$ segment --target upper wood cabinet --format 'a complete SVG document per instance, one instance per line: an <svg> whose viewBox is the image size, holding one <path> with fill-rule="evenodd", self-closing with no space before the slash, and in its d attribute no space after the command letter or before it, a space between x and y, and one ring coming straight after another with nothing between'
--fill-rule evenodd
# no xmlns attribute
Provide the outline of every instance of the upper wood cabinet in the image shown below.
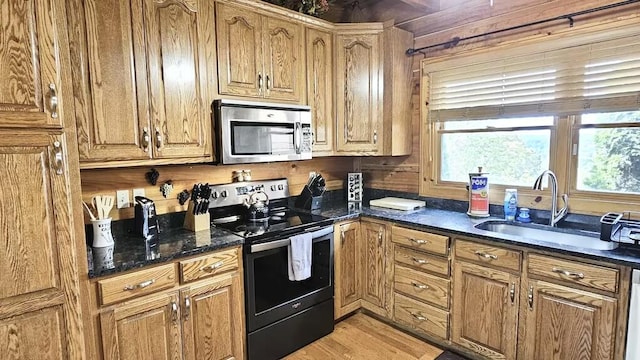
<svg viewBox="0 0 640 360"><path fill-rule="evenodd" d="M75 253L69 182L69 172L67 168L65 135L22 131L3 130L0 140L0 180L3 185L0 189L0 271L0 350L4 358L29 359L82 359L84 349L80 319L77 265Z"/></svg>
<svg viewBox="0 0 640 360"><path fill-rule="evenodd" d="M73 78L81 167L118 166L136 161L154 159L173 159L172 163L210 160L212 153L210 104L214 97L216 84L214 10L212 2L203 0L196 1L174 0L114 1L74 0L69 2L71 52L73 66L78 69Z"/></svg>
<svg viewBox="0 0 640 360"><path fill-rule="evenodd" d="M382 80L381 33L375 31L371 33L355 34L337 34L336 39L336 111L336 149L338 153L343 152L378 155L382 150Z"/></svg>
<svg viewBox="0 0 640 360"><path fill-rule="evenodd" d="M360 308L360 300L362 296L361 281L361 268L362 264L361 260L360 229L360 221L356 220L335 225L334 231L335 237L334 241L335 285L335 306L334 317L337 319Z"/></svg>
<svg viewBox="0 0 640 360"><path fill-rule="evenodd" d="M333 77L333 36L330 32L307 27L306 32L307 86L307 104L311 107L313 152L314 156L323 155L332 155L334 147L333 124L335 116L333 109Z"/></svg>
<svg viewBox="0 0 640 360"><path fill-rule="evenodd" d="M266 98L273 100L302 103L305 83L304 32L302 25L292 20L254 12L249 8L218 2L216 6L218 20L216 24L217 31L219 90L220 94L237 96Z"/></svg>
<svg viewBox="0 0 640 360"><path fill-rule="evenodd" d="M59 114L62 105L59 93L61 87L60 34L65 31L59 27L64 17L64 10L59 8L54 0L7 0L0 4L1 17L0 34L0 127L42 127L47 128L62 127L62 120Z"/></svg>

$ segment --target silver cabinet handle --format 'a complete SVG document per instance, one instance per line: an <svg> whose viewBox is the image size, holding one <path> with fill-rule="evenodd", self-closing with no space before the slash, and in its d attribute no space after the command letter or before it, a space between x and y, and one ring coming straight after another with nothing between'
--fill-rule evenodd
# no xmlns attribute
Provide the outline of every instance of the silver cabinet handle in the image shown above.
<svg viewBox="0 0 640 360"><path fill-rule="evenodd" d="M515 283L512 283L510 289L509 294L511 302L513 305L515 298Z"/></svg>
<svg viewBox="0 0 640 360"><path fill-rule="evenodd" d="M378 240L379 246L382 246L383 234L383 230L381 227L378 232Z"/></svg>
<svg viewBox="0 0 640 360"><path fill-rule="evenodd" d="M426 321L427 319L427 318L419 313L410 313L414 318L420 321Z"/></svg>
<svg viewBox="0 0 640 360"><path fill-rule="evenodd" d="M56 87L54 83L50 83L49 85L50 93L50 102L49 100L50 105L51 117L53 118L57 118L58 114L57 110L59 104L57 94Z"/></svg>
<svg viewBox="0 0 640 360"><path fill-rule="evenodd" d="M156 128L156 133L155 131L156 139L156 147L159 151L161 149L162 145L162 140L163 142L162 135L159 128L157 126Z"/></svg>
<svg viewBox="0 0 640 360"><path fill-rule="evenodd" d="M189 320L191 304L191 301L189 296L185 296L184 302L185 304L184 320L187 321Z"/></svg>
<svg viewBox="0 0 640 360"><path fill-rule="evenodd" d="M149 129L146 127L143 128L142 138L142 142L143 150L146 152L150 151L149 150L150 138L149 133Z"/></svg>
<svg viewBox="0 0 640 360"><path fill-rule="evenodd" d="M533 286L530 286L528 292L528 301L529 309L532 310L533 310L533 304L534 300L533 293Z"/></svg>
<svg viewBox="0 0 640 360"><path fill-rule="evenodd" d="M418 289L422 290L429 289L429 286L424 284L421 284L416 282L412 282L412 286Z"/></svg>
<svg viewBox="0 0 640 360"><path fill-rule="evenodd" d="M478 256L488 259L496 260L499 257L496 255L490 254L480 251L475 251L475 254Z"/></svg>
<svg viewBox="0 0 640 360"><path fill-rule="evenodd" d="M555 267L551 270L555 273L563 275L576 279L584 279L584 274L582 273L573 272Z"/></svg>
<svg viewBox="0 0 640 360"><path fill-rule="evenodd" d="M64 165L62 147L61 143L59 141L55 141L54 140L52 153L53 157L53 162L52 166L54 170L57 175L63 175Z"/></svg>
<svg viewBox="0 0 640 360"><path fill-rule="evenodd" d="M151 279L134 285L126 285L123 289L123 290L128 291L133 291L133 290L145 288L155 283L155 279Z"/></svg>
<svg viewBox="0 0 640 360"><path fill-rule="evenodd" d="M426 244L430 241L419 239L410 238L409 240L414 243L419 245Z"/></svg>
<svg viewBox="0 0 640 360"><path fill-rule="evenodd" d="M345 233L343 229L341 229L341 244L344 245L345 241Z"/></svg>
<svg viewBox="0 0 640 360"><path fill-rule="evenodd" d="M262 93L263 84L263 80L262 75L259 71L258 73L258 87L259 93Z"/></svg>
<svg viewBox="0 0 640 360"><path fill-rule="evenodd" d="M172 301L171 304L172 320L174 323L177 322L178 318L178 305L175 303L177 302Z"/></svg>
<svg viewBox="0 0 640 360"><path fill-rule="evenodd" d="M412 257L413 262L420 264L428 264L428 261L424 259L421 259L413 257L413 259Z"/></svg>
<svg viewBox="0 0 640 360"><path fill-rule="evenodd" d="M270 76L268 75L266 75L266 89L269 90L271 89L271 85Z"/></svg>
<svg viewBox="0 0 640 360"><path fill-rule="evenodd" d="M377 130L374 130L373 141L374 144L377 144L378 140L378 137Z"/></svg>
<svg viewBox="0 0 640 360"><path fill-rule="evenodd" d="M219 261L215 263L210 265L205 266L201 268L201 271L209 272L213 272L218 269L222 267L224 264L224 262L223 261Z"/></svg>

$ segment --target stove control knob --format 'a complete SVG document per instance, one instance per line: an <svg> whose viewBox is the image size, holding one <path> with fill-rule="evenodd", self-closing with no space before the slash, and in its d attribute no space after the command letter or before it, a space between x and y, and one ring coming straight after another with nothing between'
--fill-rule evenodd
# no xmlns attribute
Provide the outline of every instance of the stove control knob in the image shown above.
<svg viewBox="0 0 640 360"><path fill-rule="evenodd" d="M270 191L276 191L276 187L277 189L276 185L271 185L270 189L272 190Z"/></svg>
<svg viewBox="0 0 640 360"><path fill-rule="evenodd" d="M223 190L220 195L221 195L221 197L225 198L229 195L228 194L226 190Z"/></svg>
<svg viewBox="0 0 640 360"><path fill-rule="evenodd" d="M219 195L220 194L216 191L213 191L211 195L211 196L213 199L217 199Z"/></svg>
<svg viewBox="0 0 640 360"><path fill-rule="evenodd" d="M279 185L278 186L278 190L283 190L284 188L285 187L281 184Z"/></svg>

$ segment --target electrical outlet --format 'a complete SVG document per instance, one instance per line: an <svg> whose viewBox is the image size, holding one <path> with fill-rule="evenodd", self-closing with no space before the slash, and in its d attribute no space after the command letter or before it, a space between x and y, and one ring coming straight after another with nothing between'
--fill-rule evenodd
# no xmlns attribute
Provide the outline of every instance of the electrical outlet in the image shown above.
<svg viewBox="0 0 640 360"><path fill-rule="evenodd" d="M117 204L117 208L119 209L126 208L130 206L129 199L129 190L118 190L116 193Z"/></svg>
<svg viewBox="0 0 640 360"><path fill-rule="evenodd" d="M145 192L144 188L135 188L137 189L133 189L133 198L134 200L136 196L140 196L145 197Z"/></svg>

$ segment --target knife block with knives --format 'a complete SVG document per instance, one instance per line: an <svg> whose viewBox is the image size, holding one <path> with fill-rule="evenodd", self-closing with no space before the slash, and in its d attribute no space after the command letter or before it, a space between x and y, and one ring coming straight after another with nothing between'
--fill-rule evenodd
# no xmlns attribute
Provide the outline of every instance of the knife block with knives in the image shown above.
<svg viewBox="0 0 640 360"><path fill-rule="evenodd" d="M189 230L196 232L211 228L210 227L209 201L211 194L211 189L208 183L206 184L195 184L191 192L191 196L185 218L183 227Z"/></svg>
<svg viewBox="0 0 640 360"><path fill-rule="evenodd" d="M296 200L295 206L302 209L312 210L316 210L321 208L322 200L322 196L325 191L326 183L324 179L321 174L316 174L310 178L308 182L304 187L301 193Z"/></svg>

